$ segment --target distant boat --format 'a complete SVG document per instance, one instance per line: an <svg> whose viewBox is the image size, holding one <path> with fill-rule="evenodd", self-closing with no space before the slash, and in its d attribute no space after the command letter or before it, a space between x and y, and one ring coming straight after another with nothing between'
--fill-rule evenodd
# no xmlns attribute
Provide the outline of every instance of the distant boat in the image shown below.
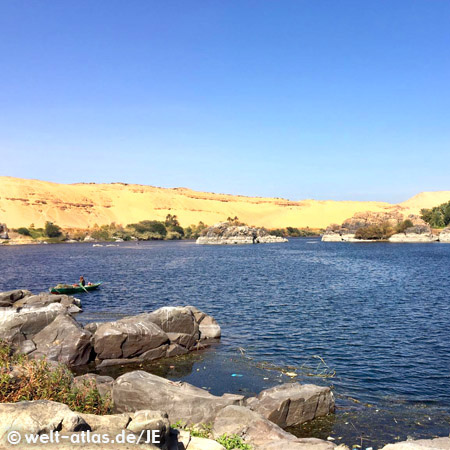
<svg viewBox="0 0 450 450"><path fill-rule="evenodd" d="M56 286L49 289L50 293L55 294L67 294L82 293L86 291L91 291L97 289L103 282L97 282L99 283L88 284L82 287L82 286L78 284L74 285L63 284L59 284Z"/></svg>

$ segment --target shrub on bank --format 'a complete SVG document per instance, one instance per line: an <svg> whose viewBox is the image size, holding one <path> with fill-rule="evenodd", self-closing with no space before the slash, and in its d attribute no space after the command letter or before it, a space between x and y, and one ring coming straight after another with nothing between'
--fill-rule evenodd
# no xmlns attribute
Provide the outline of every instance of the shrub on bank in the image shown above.
<svg viewBox="0 0 450 450"><path fill-rule="evenodd" d="M137 223L132 224L128 224L126 228L129 233L136 238L141 240L164 239L167 234L167 229L165 223L160 221L152 220L145 220Z"/></svg>
<svg viewBox="0 0 450 450"><path fill-rule="evenodd" d="M61 228L57 225L51 222L46 222L44 230L45 230L45 235L50 238L56 238L61 236L62 234Z"/></svg>
<svg viewBox="0 0 450 450"><path fill-rule="evenodd" d="M69 369L63 364L54 365L43 359L35 360L21 354L12 354L11 346L0 340L0 403L13 403L21 401L44 400L49 400L66 404L74 411L95 414L107 414L111 412L112 404L110 398L102 398L95 385L91 382L86 381L82 384L75 386L73 382L73 376Z"/></svg>
<svg viewBox="0 0 450 450"><path fill-rule="evenodd" d="M409 219L407 219L393 226L388 222L384 222L380 224L375 225L370 225L363 227L359 228L355 233L355 238L359 239L368 240L387 240L393 235L397 233L403 233L409 228L414 226L413 222Z"/></svg>
<svg viewBox="0 0 450 450"><path fill-rule="evenodd" d="M377 225L369 225L358 229L355 234L355 239L372 240L386 240L393 235L397 231L387 222Z"/></svg>
<svg viewBox="0 0 450 450"><path fill-rule="evenodd" d="M201 233L209 227L206 225L201 221L196 225L192 224L186 228L185 229L184 237L187 239L196 239L201 235L203 234Z"/></svg>
<svg viewBox="0 0 450 450"><path fill-rule="evenodd" d="M436 228L443 228L450 225L450 201L437 206L430 209L421 209L421 216L423 220L428 223L431 227Z"/></svg>
<svg viewBox="0 0 450 450"><path fill-rule="evenodd" d="M325 230L319 229L312 229L308 227L305 228L288 227L284 228L273 229L269 231L269 234L280 237L308 237L319 236Z"/></svg>
<svg viewBox="0 0 450 450"><path fill-rule="evenodd" d="M31 237L31 234L27 227L21 227L16 230L17 233L23 235L23 236L27 236Z"/></svg>
<svg viewBox="0 0 450 450"><path fill-rule="evenodd" d="M398 233L404 233L407 229L412 227L414 226L413 222L409 219L407 219L397 225L395 230L397 234Z"/></svg>

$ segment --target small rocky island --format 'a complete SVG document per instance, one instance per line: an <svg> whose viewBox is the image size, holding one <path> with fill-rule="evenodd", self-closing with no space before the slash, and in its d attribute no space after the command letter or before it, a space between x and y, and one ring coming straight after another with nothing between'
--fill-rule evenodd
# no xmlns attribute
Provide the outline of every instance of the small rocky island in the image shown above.
<svg viewBox="0 0 450 450"><path fill-rule="evenodd" d="M202 235L196 240L196 244L221 245L250 244L269 243L279 243L288 242L287 238L271 235L265 228L257 228L244 225L233 225L228 222L221 222L206 229Z"/></svg>
<svg viewBox="0 0 450 450"><path fill-rule="evenodd" d="M325 242L363 242L386 241L396 243L411 243L450 242L450 227L445 229L438 234L435 234L430 226L421 218L415 215L409 215L406 217L400 212L365 212L361 213L356 213L353 217L346 220L340 225L334 224L328 227L321 240Z"/></svg>

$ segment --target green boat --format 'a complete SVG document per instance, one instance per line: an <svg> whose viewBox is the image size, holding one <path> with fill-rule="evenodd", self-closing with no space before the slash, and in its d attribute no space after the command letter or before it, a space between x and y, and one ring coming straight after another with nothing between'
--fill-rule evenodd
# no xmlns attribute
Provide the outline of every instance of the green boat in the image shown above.
<svg viewBox="0 0 450 450"><path fill-rule="evenodd" d="M87 291L91 291L97 289L103 282L97 282L99 283L88 284L84 286L79 285L59 284L56 286L49 289L51 294L67 294L82 293Z"/></svg>

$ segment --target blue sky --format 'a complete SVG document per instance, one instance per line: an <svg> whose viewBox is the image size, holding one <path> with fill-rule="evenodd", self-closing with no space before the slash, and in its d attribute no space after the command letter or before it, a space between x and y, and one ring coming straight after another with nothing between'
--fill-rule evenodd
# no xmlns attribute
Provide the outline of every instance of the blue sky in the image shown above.
<svg viewBox="0 0 450 450"><path fill-rule="evenodd" d="M443 0L338 0L269 0L89 1L0 0L0 174L68 183L81 181L141 183L167 187L184 186L199 190L296 199L308 198L401 201L423 190L450 190L450 2Z"/></svg>

